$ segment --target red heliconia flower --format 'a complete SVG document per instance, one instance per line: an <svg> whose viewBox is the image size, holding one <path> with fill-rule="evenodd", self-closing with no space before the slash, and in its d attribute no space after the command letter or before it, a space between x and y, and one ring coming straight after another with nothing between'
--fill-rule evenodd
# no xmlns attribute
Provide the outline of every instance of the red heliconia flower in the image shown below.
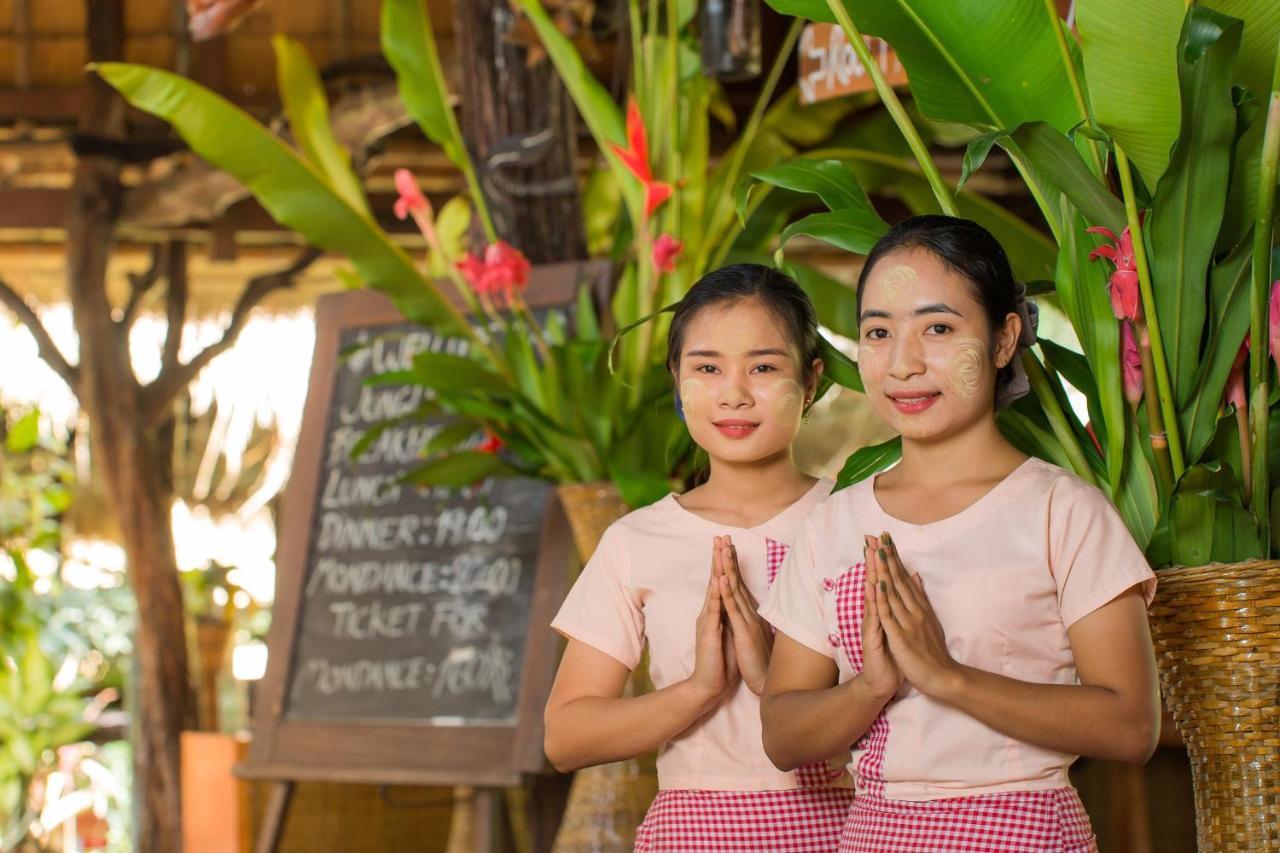
<svg viewBox="0 0 1280 853"><path fill-rule="evenodd" d="M611 149L631 174L642 183L645 191L644 208L646 218L651 217L673 194L673 185L655 179L651 170L646 128L637 102L632 95L628 102L626 125L627 129L627 147L611 144Z"/></svg>
<svg viewBox="0 0 1280 853"><path fill-rule="evenodd" d="M657 273L670 273L674 271L678 260L684 249L684 244L670 234L662 233L654 243L652 253L652 261Z"/></svg>
<svg viewBox="0 0 1280 853"><path fill-rule="evenodd" d="M482 259L469 252L455 265L475 292L510 297L513 293L523 291L527 286L531 265L521 252L501 239L486 248Z"/></svg>
<svg viewBox="0 0 1280 853"><path fill-rule="evenodd" d="M1249 339L1247 334L1236 355L1231 368L1224 393L1224 403L1234 405L1237 411L1246 411L1245 372L1249 351Z"/></svg>
<svg viewBox="0 0 1280 853"><path fill-rule="evenodd" d="M1272 358L1280 365L1280 280L1276 280L1272 286L1269 301L1269 347Z"/></svg>
<svg viewBox="0 0 1280 853"><path fill-rule="evenodd" d="M1126 399L1132 407L1136 407L1142 398L1143 386L1142 358L1139 350L1132 322L1122 321L1121 328L1121 364L1124 395Z"/></svg>
<svg viewBox="0 0 1280 853"><path fill-rule="evenodd" d="M260 0L187 0L188 30L193 41L204 41L228 32L238 26L251 11L259 4Z"/></svg>
<svg viewBox="0 0 1280 853"><path fill-rule="evenodd" d="M474 449L477 453L496 454L506 446L502 439L486 428L484 438Z"/></svg>
<svg viewBox="0 0 1280 853"><path fill-rule="evenodd" d="M1123 320L1136 320L1141 318L1141 305L1139 284L1132 237L1127 226L1118 238L1110 229L1099 226L1086 229L1091 233L1102 235L1112 241L1112 245L1101 245L1089 254L1089 260L1104 258L1115 264L1115 270L1110 277L1109 288L1114 317Z"/></svg>

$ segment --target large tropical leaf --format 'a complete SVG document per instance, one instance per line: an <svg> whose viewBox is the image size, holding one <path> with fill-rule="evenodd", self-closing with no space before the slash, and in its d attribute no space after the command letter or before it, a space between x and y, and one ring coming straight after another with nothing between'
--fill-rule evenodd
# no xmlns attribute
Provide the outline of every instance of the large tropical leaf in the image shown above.
<svg viewBox="0 0 1280 853"><path fill-rule="evenodd" d="M1181 102L1181 129L1168 167L1157 186L1146 232L1151 246L1152 283L1176 406L1185 406L1193 390L1200 359L1200 346L1206 314L1205 288L1207 273L1218 239L1226 198L1236 114L1231 92L1232 75L1241 37L1242 23L1194 4L1188 13L1177 55Z"/></svg>
<svg viewBox="0 0 1280 853"><path fill-rule="evenodd" d="M1249 309L1251 244L1245 240L1234 253L1215 267L1210 276L1211 320L1209 337L1190 399L1178 414L1185 447L1185 458L1194 465L1211 441L1218 421L1222 398L1233 361L1249 329Z"/></svg>
<svg viewBox="0 0 1280 853"><path fill-rule="evenodd" d="M521 473L494 454L471 451L460 451L431 460L418 467L401 478L403 482L421 486L440 486L454 488L463 488L493 476L514 476Z"/></svg>
<svg viewBox="0 0 1280 853"><path fill-rule="evenodd" d="M1240 490L1230 468L1216 463L1212 465L1200 464L1188 469L1180 480L1171 506L1169 524L1169 539L1172 561L1175 565L1204 565L1211 562L1235 562L1260 556L1262 550L1259 532L1252 515L1240 505Z"/></svg>
<svg viewBox="0 0 1280 853"><path fill-rule="evenodd" d="M240 180L278 223L303 235L316 246L349 257L366 283L390 295L407 319L442 330L470 333L463 318L432 284L421 276L411 259L391 241L377 225L353 207L305 160L242 110L206 88L171 72L131 64L103 63L93 68L134 106L168 121L197 155Z"/></svg>
<svg viewBox="0 0 1280 853"><path fill-rule="evenodd" d="M1077 215L1072 216L1060 254L1058 267L1055 277L1057 295L1077 334L1099 391L1098 401L1103 423L1093 425L1096 431L1105 431L1107 481L1113 493L1119 488L1124 468L1124 453L1127 431L1127 411L1123 397L1120 367L1120 326L1113 316L1106 287L1106 277L1100 264L1089 261L1088 254L1092 246Z"/></svg>
<svg viewBox="0 0 1280 853"><path fill-rule="evenodd" d="M1176 51L1186 6L1175 0L1077 0L1076 13L1090 100L1095 119L1108 132L1140 171L1148 186L1155 186L1168 164L1171 148L1177 136L1180 120Z"/></svg>
<svg viewBox="0 0 1280 853"><path fill-rule="evenodd" d="M370 213L360 181L351 168L349 154L335 139L330 122L328 104L319 76L307 53L300 43L283 35L275 35L272 40L277 66L278 86L292 135L317 171L326 178L333 189L354 209L369 217Z"/></svg>
<svg viewBox="0 0 1280 853"><path fill-rule="evenodd" d="M797 192L817 195L831 211L852 210L875 212L870 201L847 166L835 159L821 160L800 157L751 174L756 181ZM743 216L751 188L756 184L744 182L739 192L738 210L739 216Z"/></svg>
<svg viewBox="0 0 1280 853"><path fill-rule="evenodd" d="M425 0L383 0L381 23L381 41L383 52L396 74L399 92L407 110L428 138L440 146L450 161L460 168L469 168L469 155L461 143L462 137L452 109L430 19Z"/></svg>
<svg viewBox="0 0 1280 853"><path fill-rule="evenodd" d="M856 254L866 255L889 227L872 209L815 213L789 225L779 236L779 247L780 251L794 237L803 235Z"/></svg>
<svg viewBox="0 0 1280 853"><path fill-rule="evenodd" d="M805 291L813 303L820 324L843 337L854 339L858 337L859 323L855 288L828 276L815 268L800 264L784 264L783 268Z"/></svg>
<svg viewBox="0 0 1280 853"><path fill-rule="evenodd" d="M1280 37L1280 4L1272 0L1207 0L1204 5L1244 22L1244 34L1234 79L1264 101L1270 89ZM1237 145L1236 156L1237 168L1233 171L1223 235L1218 248L1234 247L1235 243L1251 225L1255 215L1259 176L1258 169L1264 122L1258 120L1245 133Z"/></svg>
<svg viewBox="0 0 1280 853"><path fill-rule="evenodd" d="M1076 147L1065 135L1042 122L1031 122L1014 129L998 140L1015 155L1024 157L1036 174L1032 177L1043 185L1053 188L1065 195L1084 217L1088 225L1108 227L1118 234L1124 226L1125 216L1122 204L1107 189L1089 169Z"/></svg>
<svg viewBox="0 0 1280 853"><path fill-rule="evenodd" d="M1067 71L1053 31L1055 23L1041 3L1024 0L840 0L863 34L882 37L894 47L910 79L911 91L922 112L930 118L995 129L1042 119L1063 132L1082 119L1073 103ZM826 0L767 0L778 11L826 22L835 19Z"/></svg>
<svg viewBox="0 0 1280 853"><path fill-rule="evenodd" d="M823 336L819 334L819 351L824 363L824 377L841 386L859 392L865 391L857 364Z"/></svg>
<svg viewBox="0 0 1280 853"><path fill-rule="evenodd" d="M834 490L838 491L862 481L884 470L901 458L902 446L900 436L896 436L880 444L864 447L849 456L837 477Z"/></svg>

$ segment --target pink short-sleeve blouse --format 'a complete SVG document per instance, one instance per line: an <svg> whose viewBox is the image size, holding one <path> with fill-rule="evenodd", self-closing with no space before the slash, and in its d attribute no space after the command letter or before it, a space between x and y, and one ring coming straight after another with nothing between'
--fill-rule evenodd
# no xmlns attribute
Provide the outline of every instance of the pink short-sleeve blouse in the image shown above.
<svg viewBox="0 0 1280 853"><path fill-rule="evenodd" d="M863 537L889 531L908 570L919 574L945 633L949 652L963 664L1029 682L1064 684L1079 683L1066 630L1075 622L1136 585L1150 604L1156 578L1112 505L1101 492L1062 469L1032 457L971 506L956 515L924 526L907 523L884 513L875 496L872 478L831 496L805 520L796 545L759 612L781 632L836 661L842 683L859 672ZM999 733L962 711L935 701L905 684L870 733L854 745L850 770L863 781L882 782L886 798L919 801L996 792L1052 789L1069 785L1067 769L1077 756L1054 752Z"/></svg>
<svg viewBox="0 0 1280 853"><path fill-rule="evenodd" d="M684 509L673 496L631 513L611 526L566 598L551 627L567 637L583 642L634 668L647 644L651 681L659 689L688 677L694 668L695 627L710 576L714 535L732 536L744 580L758 602L770 587L771 568L776 572L805 515L831 492L832 481L821 480L805 495L774 518L750 529L720 525ZM735 791L783 790L808 786L796 772L777 771L763 751L758 697L741 683L734 693L713 713L660 748L657 763L660 788ZM827 781L851 785L848 774L836 770Z"/></svg>

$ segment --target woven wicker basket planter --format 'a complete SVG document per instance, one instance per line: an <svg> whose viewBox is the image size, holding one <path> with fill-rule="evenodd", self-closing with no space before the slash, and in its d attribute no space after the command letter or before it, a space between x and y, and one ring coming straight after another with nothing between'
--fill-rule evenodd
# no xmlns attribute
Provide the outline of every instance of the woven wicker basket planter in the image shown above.
<svg viewBox="0 0 1280 853"><path fill-rule="evenodd" d="M625 853L633 849L635 832L657 791L656 769L653 755L584 769L575 774L564 816L553 846L554 853ZM612 483L585 483L559 486L557 492L566 513L581 560L584 564L596 548L606 528L629 510ZM644 689L648 681L644 662L633 674L627 693Z"/></svg>
<svg viewBox="0 0 1280 853"><path fill-rule="evenodd" d="M1254 562L1168 569L1159 573L1159 587L1150 614L1165 701L1185 741L1191 762L1195 792L1198 849L1203 853L1280 851L1280 561Z"/></svg>

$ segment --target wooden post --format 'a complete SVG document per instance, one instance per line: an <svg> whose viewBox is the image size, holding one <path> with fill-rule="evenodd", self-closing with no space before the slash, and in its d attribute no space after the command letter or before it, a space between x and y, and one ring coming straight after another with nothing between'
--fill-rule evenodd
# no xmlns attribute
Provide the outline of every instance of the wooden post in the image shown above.
<svg viewBox="0 0 1280 853"><path fill-rule="evenodd" d="M283 829L295 787L295 783L288 781L274 783L255 845L255 853L275 853L283 834Z"/></svg>
<svg viewBox="0 0 1280 853"><path fill-rule="evenodd" d="M500 237L521 249L534 264L585 258L585 238L576 171L576 118L572 103L551 63L545 59L533 68L527 67L527 50L506 40L516 20L508 0L453 0L456 54L461 72L459 82L461 123Z"/></svg>

